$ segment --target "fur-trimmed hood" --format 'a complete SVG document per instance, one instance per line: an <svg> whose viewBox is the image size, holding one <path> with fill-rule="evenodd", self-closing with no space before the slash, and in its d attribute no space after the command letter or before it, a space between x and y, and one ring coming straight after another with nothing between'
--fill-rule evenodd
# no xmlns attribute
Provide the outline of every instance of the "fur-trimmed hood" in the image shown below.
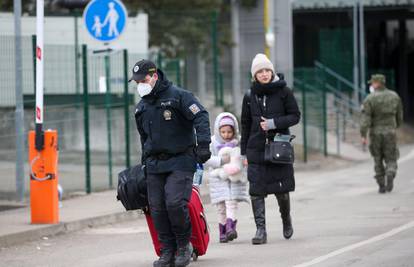
<svg viewBox="0 0 414 267"><path fill-rule="evenodd" d="M239 140L239 127L237 119L232 113L226 112L222 112L224 113L220 113L217 117L214 124L214 138L216 142L221 144L225 142L224 141L220 135L219 130L219 126L220 120L224 117L230 117L234 122L235 139Z"/></svg>

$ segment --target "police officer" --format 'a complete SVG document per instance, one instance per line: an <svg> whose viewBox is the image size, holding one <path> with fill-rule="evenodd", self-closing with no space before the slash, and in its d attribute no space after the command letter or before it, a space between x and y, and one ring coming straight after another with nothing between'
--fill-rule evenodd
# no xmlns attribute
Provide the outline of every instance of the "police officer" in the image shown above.
<svg viewBox="0 0 414 267"><path fill-rule="evenodd" d="M360 131L363 145L367 145L367 135L368 131L370 140L369 149L371 154L374 159L375 178L379 186L379 193L391 192L393 188L393 182L396 175L399 152L397 145L396 129L403 123L403 111L400 97L394 92L386 88L386 83L385 76L380 74L374 74L369 81L371 94L367 96L363 104L362 111L362 118Z"/></svg>
<svg viewBox="0 0 414 267"><path fill-rule="evenodd" d="M173 266L187 266L190 262L193 247L190 245L191 227L187 204L191 197L193 176L196 168L196 163L205 163L211 156L209 148L211 138L208 113L195 97L191 93L173 85L164 74L154 63L148 60L141 60L134 65L132 78L137 84L137 90L142 99L137 105L135 115L136 123L140 136L142 148L142 164L146 166L148 197L151 214L162 248L160 258L154 262L154 267Z"/></svg>

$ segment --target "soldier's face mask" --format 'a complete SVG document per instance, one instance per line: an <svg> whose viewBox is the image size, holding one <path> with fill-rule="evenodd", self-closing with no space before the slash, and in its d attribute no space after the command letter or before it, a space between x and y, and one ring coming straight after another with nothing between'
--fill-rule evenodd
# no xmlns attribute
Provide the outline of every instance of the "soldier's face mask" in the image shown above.
<svg viewBox="0 0 414 267"><path fill-rule="evenodd" d="M152 85L151 87L153 77L151 77L151 78L148 82L142 83L143 82L138 83L137 87L137 91L141 98L142 97L143 97L150 94L153 88Z"/></svg>
<svg viewBox="0 0 414 267"><path fill-rule="evenodd" d="M371 85L369 88L369 92L371 93L375 92L375 88Z"/></svg>

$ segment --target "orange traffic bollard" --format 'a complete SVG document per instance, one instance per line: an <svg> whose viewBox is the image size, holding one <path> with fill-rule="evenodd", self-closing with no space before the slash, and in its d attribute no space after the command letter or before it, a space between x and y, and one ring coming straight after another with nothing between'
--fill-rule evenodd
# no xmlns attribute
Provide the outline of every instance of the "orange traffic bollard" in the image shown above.
<svg viewBox="0 0 414 267"><path fill-rule="evenodd" d="M35 146L35 131L29 131L29 147L30 181L30 194L31 216L31 224L55 224L59 222L58 189L58 174L57 170L58 160L58 145L57 130L48 130L44 132L44 148L40 151L37 150Z"/></svg>

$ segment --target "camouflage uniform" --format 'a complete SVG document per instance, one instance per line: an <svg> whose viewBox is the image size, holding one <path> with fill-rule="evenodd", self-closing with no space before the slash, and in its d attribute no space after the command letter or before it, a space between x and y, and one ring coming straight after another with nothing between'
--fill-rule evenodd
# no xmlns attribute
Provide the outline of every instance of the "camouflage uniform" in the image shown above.
<svg viewBox="0 0 414 267"><path fill-rule="evenodd" d="M399 151L397 145L396 129L402 124L403 115L401 99L396 93L383 86L377 89L366 98L363 104L361 127L360 131L363 138L366 138L369 130L370 141L369 148L370 152L374 159L375 167L375 178L380 188L388 186L387 192L392 190L393 179L395 178L397 169L397 161L399 157ZM373 75L370 81L378 81L385 85L385 77L382 75Z"/></svg>

